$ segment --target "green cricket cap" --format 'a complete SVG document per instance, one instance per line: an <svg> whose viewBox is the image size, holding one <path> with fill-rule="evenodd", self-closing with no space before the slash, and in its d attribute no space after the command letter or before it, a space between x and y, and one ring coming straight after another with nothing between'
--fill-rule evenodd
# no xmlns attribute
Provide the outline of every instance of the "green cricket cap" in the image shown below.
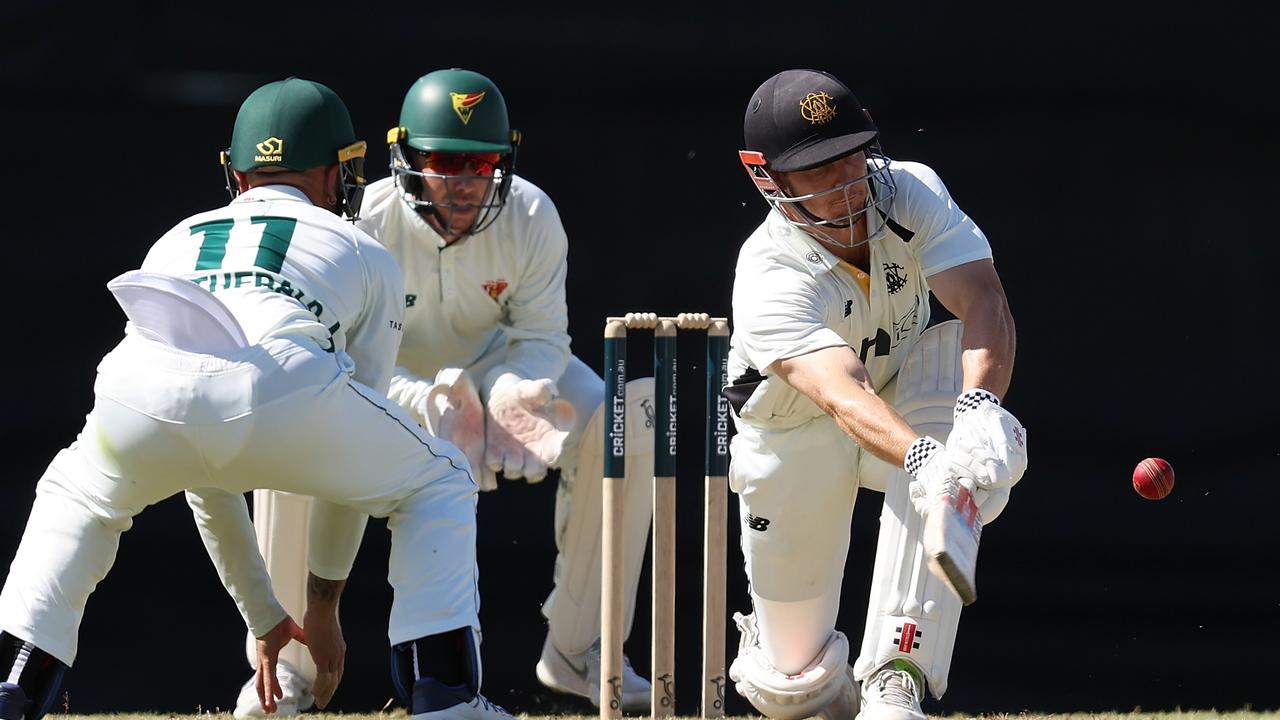
<svg viewBox="0 0 1280 720"><path fill-rule="evenodd" d="M339 163L339 151L357 142L348 108L331 89L317 82L293 77L270 83L254 91L243 103L236 118L230 150L231 167L242 172L269 167L278 167L297 171Z"/></svg>

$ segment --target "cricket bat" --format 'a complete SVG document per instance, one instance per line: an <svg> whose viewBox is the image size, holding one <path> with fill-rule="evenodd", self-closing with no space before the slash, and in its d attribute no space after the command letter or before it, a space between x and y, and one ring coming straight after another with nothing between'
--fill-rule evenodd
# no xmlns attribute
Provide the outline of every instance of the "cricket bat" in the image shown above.
<svg viewBox="0 0 1280 720"><path fill-rule="evenodd" d="M982 528L982 523L972 491L958 483L948 483L948 489L932 499L924 514L923 545L931 572L949 586L966 606L976 601L976 564Z"/></svg>

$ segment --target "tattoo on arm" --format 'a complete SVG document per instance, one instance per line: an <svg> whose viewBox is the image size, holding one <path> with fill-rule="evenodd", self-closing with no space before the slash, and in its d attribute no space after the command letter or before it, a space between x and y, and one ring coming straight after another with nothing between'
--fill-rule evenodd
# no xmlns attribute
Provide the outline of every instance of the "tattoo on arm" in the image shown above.
<svg viewBox="0 0 1280 720"><path fill-rule="evenodd" d="M329 580L320 578L308 572L307 591L309 601L333 603L339 599L346 584L346 580Z"/></svg>

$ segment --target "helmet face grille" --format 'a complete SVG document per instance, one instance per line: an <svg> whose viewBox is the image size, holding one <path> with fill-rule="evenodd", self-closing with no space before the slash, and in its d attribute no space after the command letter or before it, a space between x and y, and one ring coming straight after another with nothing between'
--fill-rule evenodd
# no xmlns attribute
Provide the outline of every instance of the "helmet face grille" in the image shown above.
<svg viewBox="0 0 1280 720"><path fill-rule="evenodd" d="M761 153L741 153L744 166L764 199L792 226L827 244L844 248L859 247L874 238L870 224L878 213L883 218L896 195L897 189L890 165L891 161L882 151L877 142L862 148L867 158L867 172L861 176L818 192L802 195L791 195L768 168ZM843 197L847 212L834 218L822 218L809 211L802 203L827 199L838 193ZM869 216L867 239L856 242L852 235L843 231L851 227L861 216L870 214L873 209L878 212ZM850 190L863 182L868 186L868 192L865 201L856 207L850 198Z"/></svg>
<svg viewBox="0 0 1280 720"><path fill-rule="evenodd" d="M438 232L452 228L454 214L459 211L480 210L469 229L456 233L463 238L481 232L495 221L505 206L513 180L514 152L504 155L490 175L448 175L414 168L406 155L403 142L390 147L391 160L390 167L395 185L401 192L402 199L421 214L434 217L439 225ZM454 199L455 183L481 181L488 184L479 202L466 203ZM427 183L428 177L444 187L445 197L434 201L427 197Z"/></svg>

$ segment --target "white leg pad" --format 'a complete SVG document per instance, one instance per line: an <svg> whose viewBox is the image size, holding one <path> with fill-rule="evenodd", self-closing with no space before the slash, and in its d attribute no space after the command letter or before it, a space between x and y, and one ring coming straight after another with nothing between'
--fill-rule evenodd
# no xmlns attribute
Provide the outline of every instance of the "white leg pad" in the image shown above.
<svg viewBox="0 0 1280 720"><path fill-rule="evenodd" d="M582 653L600 637L601 547L604 407L601 403L584 428L575 470L562 469L556 507L556 535L559 554L556 562L555 585L541 609L549 622L551 639L556 648L567 654ZM626 484L624 494L625 519L623 524L624 584L624 638L629 635L634 616L636 598L652 514L653 434L654 382L652 378L641 378L627 382L626 429Z"/></svg>
<svg viewBox="0 0 1280 720"><path fill-rule="evenodd" d="M759 643L759 636L753 616L735 613L734 618L740 633L739 651L730 668L729 675L738 693L749 701L758 712L774 720L796 720L814 716L833 719L854 717L859 709L858 687L848 663L849 645L846 636L835 630L812 661L798 673L783 673L772 666Z"/></svg>
<svg viewBox="0 0 1280 720"><path fill-rule="evenodd" d="M274 592L288 614L301 624L306 605L306 592L308 569L308 543L313 497L263 489L253 490L253 520L259 549L264 559ZM308 648L293 640L281 652L279 657L297 669L309 685L314 684L317 672ZM246 650L250 666L257 668L255 639L250 632L247 638Z"/></svg>
<svg viewBox="0 0 1280 720"><path fill-rule="evenodd" d="M932 695L940 698L945 692L962 605L960 599L930 571L922 545L923 518L914 508L907 493L911 478L900 468L892 466L864 453L860 473L861 486L883 491L884 497L868 613L861 654L853 668L861 681L894 659L909 660L923 672ZM960 359L962 324L952 320L927 329L909 355L895 379L882 394L918 432L945 442L951 429L955 399L962 389L963 375ZM1007 489L996 493L978 492L975 496L985 524L999 514L1008 498Z"/></svg>

